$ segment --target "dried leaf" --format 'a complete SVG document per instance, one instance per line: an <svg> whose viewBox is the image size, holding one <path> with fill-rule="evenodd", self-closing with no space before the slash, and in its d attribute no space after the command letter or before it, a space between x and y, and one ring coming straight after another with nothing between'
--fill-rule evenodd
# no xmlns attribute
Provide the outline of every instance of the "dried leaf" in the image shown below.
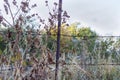
<svg viewBox="0 0 120 80"><path fill-rule="evenodd" d="M52 58L51 54L48 52L48 63L50 64L54 64L55 63Z"/></svg>
<svg viewBox="0 0 120 80"><path fill-rule="evenodd" d="M7 34L8 38L11 38L11 34L12 35L9 29L8 32L8 36Z"/></svg>

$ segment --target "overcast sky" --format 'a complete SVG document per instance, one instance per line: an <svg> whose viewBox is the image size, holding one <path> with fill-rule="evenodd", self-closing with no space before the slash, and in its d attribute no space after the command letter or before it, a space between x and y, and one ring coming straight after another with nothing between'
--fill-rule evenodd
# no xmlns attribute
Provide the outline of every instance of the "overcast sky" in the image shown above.
<svg viewBox="0 0 120 80"><path fill-rule="evenodd" d="M88 26L89 27L93 30L94 30L98 33L104 35L110 34L115 35L120 35L120 0L63 0L63 9L68 11L67 12L71 15L69 16L71 16L70 21L71 22L79 21L81 23ZM39 14L43 17L46 18L46 17L48 13L48 11L46 7L45 8L45 4L44 1L46 0L30 0L34 2L31 3L33 3L37 2L38 6L35 11L40 13ZM50 4L54 1L59 1L57 0L47 0L51 3ZM2 1L0 0L0 9L2 5L1 3ZM52 8L52 4L50 7Z"/></svg>

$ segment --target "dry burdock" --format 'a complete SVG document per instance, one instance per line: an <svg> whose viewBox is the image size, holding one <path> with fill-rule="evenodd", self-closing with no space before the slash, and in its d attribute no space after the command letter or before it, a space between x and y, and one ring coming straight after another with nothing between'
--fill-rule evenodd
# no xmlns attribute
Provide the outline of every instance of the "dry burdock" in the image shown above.
<svg viewBox="0 0 120 80"><path fill-rule="evenodd" d="M52 12L49 11L50 18L49 16L47 24L46 21L40 17L37 13L31 14L28 13L34 8L37 7L37 4L30 5L30 1L29 0L21 1L20 6L18 5L19 3L15 0L12 1L12 3L8 2L8 0L4 0L4 9L6 13L6 16L10 16L11 21L8 21L5 17L5 16L0 15L0 23L4 26L8 28L7 30L3 31L3 33L1 33L5 41L4 42L6 43L6 47L4 51L0 56L1 71L0 72L0 79L5 80L54 80L55 76L55 51L51 51L47 46L47 41L49 41L49 38L51 34L51 30L52 30L56 29L57 25L58 13L57 7L58 9L58 5L55 1L54 6ZM59 62L60 66L59 71L59 80L69 79L75 80L75 73L80 70L82 71L89 76L91 75L85 71L77 64L71 66L66 65L66 64L65 60L61 58L61 59ZM68 15L66 11L62 11L62 22L63 24L67 24L67 20L70 16ZM46 5L46 7L50 8L48 4L48 1L45 1ZM13 15L13 6L17 11ZM44 28L42 31L40 28L42 25ZM36 24L37 22L37 26Z"/></svg>
<svg viewBox="0 0 120 80"><path fill-rule="evenodd" d="M0 15L0 24L3 25L8 28L5 31L1 32L0 33L1 36L3 37L6 48L5 49L0 56L0 79L3 80L54 80L55 78L55 61L56 43L56 39L51 39L52 33L51 34L52 30L56 34L58 15L58 4L55 2L51 12L50 7L48 4L48 1L45 1L46 7L48 8L50 17L46 20L42 19L39 15L38 13L33 13L35 14L28 13L32 10L36 7L37 7L37 4L30 5L30 0L25 0L21 1L20 6L18 5L19 3L15 0L12 1L12 3L9 3L8 0L4 0L4 9L7 15L6 16L10 16L11 21L8 21L4 16ZM76 54L71 55L71 57L70 59L66 59L64 50L63 52L62 50L61 55L59 62L59 68L58 72L59 76L59 80L78 80L82 79L87 80L93 80L92 71L89 71L80 65L80 60L74 56ZM62 24L68 25L66 20L70 18L66 11L62 11ZM14 9L14 7L17 11L13 13ZM65 51L69 54L71 51ZM53 37L56 38L56 36ZM68 62L66 61L69 60Z"/></svg>

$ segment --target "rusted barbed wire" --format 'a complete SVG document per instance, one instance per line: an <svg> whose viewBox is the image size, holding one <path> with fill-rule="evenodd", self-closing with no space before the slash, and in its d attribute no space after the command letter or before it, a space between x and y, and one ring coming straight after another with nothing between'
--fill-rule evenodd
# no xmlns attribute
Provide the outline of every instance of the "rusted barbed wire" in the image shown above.
<svg viewBox="0 0 120 80"><path fill-rule="evenodd" d="M120 37L120 36L109 36L105 35L101 36L85 36L73 35L60 34L61 36L68 37L82 37L86 38L90 37L88 38L101 37L101 38L104 37L102 38L107 37ZM43 34L39 33L33 33L35 32L31 33L31 35L44 35L53 36L57 36L57 34L45 34L41 33ZM24 33L25 35L29 34L29 31L26 31L26 33ZM0 31L0 33L4 33L4 31ZM17 32L13 32L13 31L10 33L19 33Z"/></svg>
<svg viewBox="0 0 120 80"><path fill-rule="evenodd" d="M68 65L80 65L93 66L106 66L106 65L119 66L120 64L120 63L118 64L113 63L105 64L106 63L102 64L103 63L99 64L73 64L69 63L71 64L67 63L69 64L63 64L67 66ZM2 68L4 67L0 67L0 72L3 71L8 70L12 70L17 68L10 66L5 66L7 67Z"/></svg>
<svg viewBox="0 0 120 80"><path fill-rule="evenodd" d="M86 65L91 66L95 66L102 65L100 66L104 65L102 66L109 65L120 65L120 64L111 63L107 64L103 63L105 64L78 64L81 65ZM74 64L67 64L70 65L76 65Z"/></svg>

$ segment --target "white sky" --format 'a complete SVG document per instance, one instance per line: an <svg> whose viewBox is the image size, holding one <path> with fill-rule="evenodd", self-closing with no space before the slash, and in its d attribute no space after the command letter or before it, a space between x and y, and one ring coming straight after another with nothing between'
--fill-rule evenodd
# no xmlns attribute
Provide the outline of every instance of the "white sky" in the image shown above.
<svg viewBox="0 0 120 80"><path fill-rule="evenodd" d="M71 15L70 22L73 22L78 21L84 25L90 26L89 27L93 30L94 30L98 33L104 35L110 34L115 35L120 35L120 7L119 3L120 5L120 0L63 0L63 9L68 11L67 12ZM48 11L46 7L45 8L45 4L44 1L46 0L31 0L33 4L34 3L37 2L38 6L38 8L36 8L35 12L39 12L40 15L45 18L48 16ZM58 3L58 0L47 0L49 1L51 6L50 6L52 9L52 5L51 5L53 1L57 1ZM3 4L2 5L2 0L0 0L0 9L2 8ZM11 0L10 0L8 1L13 1ZM22 0L18 0L20 1Z"/></svg>

